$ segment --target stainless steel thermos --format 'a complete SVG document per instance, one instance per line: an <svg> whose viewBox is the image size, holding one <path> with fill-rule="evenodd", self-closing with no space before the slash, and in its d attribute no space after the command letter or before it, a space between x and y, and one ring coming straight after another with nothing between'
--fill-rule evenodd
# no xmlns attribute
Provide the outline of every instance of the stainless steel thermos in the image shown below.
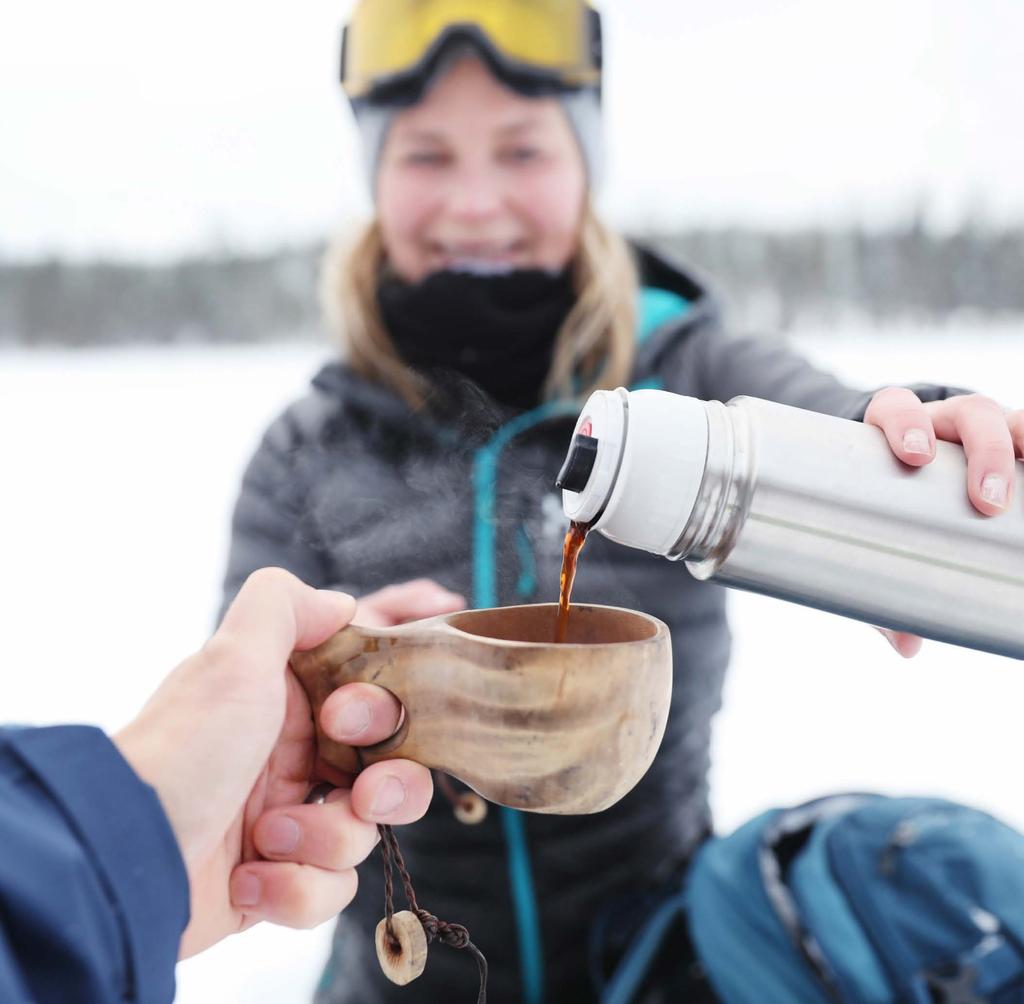
<svg viewBox="0 0 1024 1004"><path fill-rule="evenodd" d="M593 393L582 411L559 481L566 515L623 544L684 561L694 576L800 603L886 627L1017 658L1024 658L1024 464L1018 464L1013 510L998 517L984 517L973 508L966 494L966 463L961 446L940 442L933 462L921 468L906 467L891 452L879 428L743 396L723 405L653 390L628 392L623 389Z"/></svg>

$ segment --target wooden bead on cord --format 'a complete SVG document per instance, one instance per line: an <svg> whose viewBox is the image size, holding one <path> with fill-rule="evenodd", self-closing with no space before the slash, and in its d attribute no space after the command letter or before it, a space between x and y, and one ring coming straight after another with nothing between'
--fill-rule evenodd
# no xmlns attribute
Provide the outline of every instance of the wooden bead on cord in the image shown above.
<svg viewBox="0 0 1024 1004"><path fill-rule="evenodd" d="M459 795L453 810L456 818L461 824L476 825L484 821L487 815L487 804L483 798L474 792L466 792Z"/></svg>
<svg viewBox="0 0 1024 1004"><path fill-rule="evenodd" d="M389 931L388 918L382 919L376 927L375 940L378 959L383 972L390 981L398 985L406 985L420 976L425 969L428 943L422 923L415 913L405 910L392 914Z"/></svg>

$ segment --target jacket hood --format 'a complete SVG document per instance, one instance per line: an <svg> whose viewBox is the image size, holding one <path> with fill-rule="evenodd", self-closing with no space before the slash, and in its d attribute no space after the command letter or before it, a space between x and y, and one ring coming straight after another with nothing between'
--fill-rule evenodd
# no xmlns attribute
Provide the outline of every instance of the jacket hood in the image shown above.
<svg viewBox="0 0 1024 1004"><path fill-rule="evenodd" d="M641 300L654 294L653 298L660 308L649 312L641 310L634 377L637 382L658 376L663 358L699 326L720 324L720 308L717 298L699 274L668 255L639 244L633 244L641 291Z"/></svg>

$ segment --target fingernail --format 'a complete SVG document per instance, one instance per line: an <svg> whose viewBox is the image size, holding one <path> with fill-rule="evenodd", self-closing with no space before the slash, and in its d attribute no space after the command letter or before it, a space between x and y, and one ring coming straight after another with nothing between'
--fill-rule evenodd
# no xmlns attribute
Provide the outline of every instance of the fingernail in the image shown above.
<svg viewBox="0 0 1024 1004"><path fill-rule="evenodd" d="M371 717L371 709L367 700L355 700L345 704L335 718L334 723L336 734L335 738L341 740L351 740L359 737L368 729Z"/></svg>
<svg viewBox="0 0 1024 1004"><path fill-rule="evenodd" d="M984 477L981 484L981 495L984 501L1001 508L1005 507L1007 502L1008 486L1006 481L1001 475L991 474Z"/></svg>
<svg viewBox="0 0 1024 1004"><path fill-rule="evenodd" d="M375 816L383 816L390 815L400 807L406 799L406 790L404 784L395 775L389 775L377 788L371 807L371 814Z"/></svg>
<svg viewBox="0 0 1024 1004"><path fill-rule="evenodd" d="M286 816L279 816L270 820L262 830L260 844L265 853L276 854L288 854L294 851L298 846L301 834L299 826L295 820Z"/></svg>
<svg viewBox="0 0 1024 1004"><path fill-rule="evenodd" d="M261 897L261 880L251 872L242 872L237 874L232 884L232 901L236 906L249 907L257 905Z"/></svg>
<svg viewBox="0 0 1024 1004"><path fill-rule="evenodd" d="M906 431L903 437L902 444L904 452L911 454L930 455L931 451L931 445L929 435L925 430L918 428L913 428Z"/></svg>

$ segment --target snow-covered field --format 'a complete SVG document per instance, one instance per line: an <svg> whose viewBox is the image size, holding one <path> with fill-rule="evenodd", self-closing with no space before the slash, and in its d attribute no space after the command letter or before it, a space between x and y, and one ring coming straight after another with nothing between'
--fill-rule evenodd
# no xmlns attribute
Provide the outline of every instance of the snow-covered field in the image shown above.
<svg viewBox="0 0 1024 1004"><path fill-rule="evenodd" d="M328 349L305 345L271 347L74 352L0 352L0 418L3 484L0 500L0 720L29 722L88 721L112 730L127 720L173 664L204 640L216 607L232 499L245 461L266 422L299 392ZM727 829L766 806L847 788L943 794L983 806L1024 828L1024 673L1016 663L931 643L913 662L901 661L873 631L855 623L739 593L732 602L737 652L717 730L713 790L719 825ZM933 337L898 331L872 336L802 336L797 342L816 361L863 385L935 380L976 387L1010 404L1024 401L1024 325L940 333ZM327 947L328 924L313 933L260 928L179 967L180 1004L285 1004L308 1001Z"/></svg>

